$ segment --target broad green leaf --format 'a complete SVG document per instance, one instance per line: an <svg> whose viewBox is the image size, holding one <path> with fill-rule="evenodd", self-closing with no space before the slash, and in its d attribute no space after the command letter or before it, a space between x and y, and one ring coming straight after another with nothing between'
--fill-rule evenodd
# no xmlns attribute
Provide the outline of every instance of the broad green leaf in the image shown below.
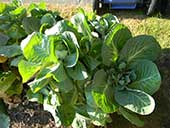
<svg viewBox="0 0 170 128"><path fill-rule="evenodd" d="M132 38L132 35L129 29L125 26L121 24L117 24L114 29L115 33L113 36L112 41L115 45L119 52L121 50L129 39Z"/></svg>
<svg viewBox="0 0 170 128"><path fill-rule="evenodd" d="M67 68L67 71L70 77L74 80L85 80L88 76L87 71L85 67L82 63L78 62L75 67L71 68Z"/></svg>
<svg viewBox="0 0 170 128"><path fill-rule="evenodd" d="M48 24L49 26L53 26L56 22L52 14L48 13L44 15L41 19L41 25L44 24Z"/></svg>
<svg viewBox="0 0 170 128"><path fill-rule="evenodd" d="M21 27L17 25L13 24L11 27L11 25L7 25L5 29L4 27L4 29L9 31L6 32L9 37L13 39L18 40L25 37L26 35L26 34L25 30Z"/></svg>
<svg viewBox="0 0 170 128"><path fill-rule="evenodd" d="M78 60L79 56L79 50L78 52L79 45L76 37L74 33L68 31L64 31L66 32L62 33L62 38L66 46L68 51L69 51L69 55L65 58L65 62L67 67L74 67L76 64Z"/></svg>
<svg viewBox="0 0 170 128"><path fill-rule="evenodd" d="M0 96L4 94L2 93L5 93L10 87L10 85L11 87L13 83L16 79L16 75L13 73L9 71L10 72L0 72Z"/></svg>
<svg viewBox="0 0 170 128"><path fill-rule="evenodd" d="M161 48L159 44L154 37L146 35L142 35L134 37L130 39L129 39L125 45L124 46L120 53L120 56L119 61L123 61L122 60L129 62L128 63L132 61L134 61L140 59L147 59L152 61L156 60L158 56L159 56L161 52Z"/></svg>
<svg viewBox="0 0 170 128"><path fill-rule="evenodd" d="M107 83L107 76L106 72L102 69L100 70L99 70L95 73L93 81L92 85L93 83L94 87L102 85Z"/></svg>
<svg viewBox="0 0 170 128"><path fill-rule="evenodd" d="M22 77L22 81L23 83L27 82L30 78L34 77L34 76L40 69L42 67L38 64L32 62L24 61L26 60L21 60L18 65L19 73L20 73Z"/></svg>
<svg viewBox="0 0 170 128"><path fill-rule="evenodd" d="M8 6L4 3L1 3L1 0L0 3L0 15L2 13L6 10L6 6Z"/></svg>
<svg viewBox="0 0 170 128"><path fill-rule="evenodd" d="M96 108L97 107L92 94L92 85L88 85L85 90L86 102L89 107Z"/></svg>
<svg viewBox="0 0 170 128"><path fill-rule="evenodd" d="M6 111L6 107L2 100L0 100L0 128L9 128L10 126L10 120L9 116L8 116Z"/></svg>
<svg viewBox="0 0 170 128"><path fill-rule="evenodd" d="M43 95L40 93L34 93L30 90L32 89L30 89L28 90L26 95L29 100L29 101L33 102L37 102L41 104L43 104Z"/></svg>
<svg viewBox="0 0 170 128"><path fill-rule="evenodd" d="M119 21L116 16L113 15L109 13L107 13L102 16L105 20L107 20L109 26L111 26L116 23L119 23Z"/></svg>
<svg viewBox="0 0 170 128"><path fill-rule="evenodd" d="M131 111L137 113L141 115L148 115L152 113L155 107L155 102L153 98L151 96L144 92L139 90L131 89L125 88L127 89L121 90L116 90L115 93L115 100L116 100L118 104Z"/></svg>
<svg viewBox="0 0 170 128"><path fill-rule="evenodd" d="M69 93L70 90L71 92L74 88L73 81L68 78L67 79L55 85L60 89L58 90L65 93Z"/></svg>
<svg viewBox="0 0 170 128"><path fill-rule="evenodd" d="M101 63L101 62L94 58L90 56L85 56L85 60L84 61L86 65L87 65L90 70L93 70L97 68Z"/></svg>
<svg viewBox="0 0 170 128"><path fill-rule="evenodd" d="M87 106L87 111L91 120L92 120L93 124L94 124L98 126L107 126L105 125L111 121L111 119L108 114L107 114L98 108L93 108L89 106Z"/></svg>
<svg viewBox="0 0 170 128"><path fill-rule="evenodd" d="M24 59L24 56L22 55L20 56L18 56L11 60L10 66L18 67L19 62Z"/></svg>
<svg viewBox="0 0 170 128"><path fill-rule="evenodd" d="M122 107L119 107L119 111L123 116L124 117L133 124L134 124L139 127L143 127L144 126L144 122L141 120L140 119L137 115L133 113Z"/></svg>
<svg viewBox="0 0 170 128"><path fill-rule="evenodd" d="M106 36L104 40L104 43L102 49L102 55L103 63L108 66L110 66L112 62L115 62L117 60L119 55L118 56L118 51L121 50L124 45L127 41L129 39L132 37L131 34L131 33L128 29L128 28L123 25L119 24L115 24L117 25L114 25Z"/></svg>
<svg viewBox="0 0 170 128"><path fill-rule="evenodd" d="M77 31L81 33L85 36L86 36L91 40L92 39L91 30L88 23L86 18L84 14L82 13L78 13L71 18L71 22L75 25L73 26L76 27Z"/></svg>
<svg viewBox="0 0 170 128"><path fill-rule="evenodd" d="M63 99L60 101L64 104L70 104L75 105L78 100L78 94L77 96L78 92L76 89L73 89L67 93L61 93L61 98Z"/></svg>
<svg viewBox="0 0 170 128"><path fill-rule="evenodd" d="M78 114L82 116L87 119L89 118L89 116L87 112L87 104L82 104L78 105L75 105L76 114Z"/></svg>
<svg viewBox="0 0 170 128"><path fill-rule="evenodd" d="M65 71L64 67L62 63L59 64L51 68L51 72L52 70L51 74L52 74L54 79L58 82L64 81L67 77L67 75Z"/></svg>
<svg viewBox="0 0 170 128"><path fill-rule="evenodd" d="M0 46L3 47L1 46L6 45L9 39L10 38L6 35L2 33L0 33Z"/></svg>
<svg viewBox="0 0 170 128"><path fill-rule="evenodd" d="M103 64L107 66L111 66L111 64L117 60L118 56L118 52L116 48L115 47L111 48L105 44L103 44L102 48L101 57L102 55L102 60Z"/></svg>
<svg viewBox="0 0 170 128"><path fill-rule="evenodd" d="M16 44L14 44L12 45L1 46L0 49L0 55L4 56L9 58L17 56L22 54L22 52L20 46Z"/></svg>
<svg viewBox="0 0 170 128"><path fill-rule="evenodd" d="M46 35L54 35L57 34L55 35L60 34L66 31L70 31L76 33L77 31L76 30L70 22L66 20L62 20L60 21L59 21L55 24L57 25L55 25L49 29L48 28L45 32Z"/></svg>
<svg viewBox="0 0 170 128"><path fill-rule="evenodd" d="M12 85L12 87L11 85L9 89L8 87L8 91L7 89L6 93L8 96L16 95L20 95L21 94L23 90L23 86L21 82L19 80L15 81Z"/></svg>
<svg viewBox="0 0 170 128"><path fill-rule="evenodd" d="M50 79L46 78L47 77L43 77L39 79L33 79L35 80L27 84L31 87L30 88L33 93L37 93L39 91L47 85L48 85Z"/></svg>
<svg viewBox="0 0 170 128"><path fill-rule="evenodd" d="M151 95L152 95L160 88L161 82L161 77L158 69L156 65L152 62L148 60L139 60L131 64L131 67L135 72L137 76L137 79L128 86L131 88L132 88L136 89L141 90Z"/></svg>
<svg viewBox="0 0 170 128"><path fill-rule="evenodd" d="M101 85L103 86L99 87L92 92L92 94L97 106L102 109L103 112L108 113L112 113L117 111L117 105L114 100L113 88L109 88L108 85Z"/></svg>
<svg viewBox="0 0 170 128"><path fill-rule="evenodd" d="M49 39L51 38L47 36L39 33L33 33L33 34L28 36L27 38L22 41L21 46L21 47L23 51L23 53L26 59L28 59L30 61L38 63L48 63L53 62L57 63L58 61L56 55L55 57L54 48L54 44L53 40Z"/></svg>
<svg viewBox="0 0 170 128"><path fill-rule="evenodd" d="M40 26L40 20L38 18L32 17L25 17L22 22L22 24L24 28L27 33L27 34L31 34L33 32L39 32Z"/></svg>
<svg viewBox="0 0 170 128"><path fill-rule="evenodd" d="M0 113L0 127L3 128L9 128L10 126L10 120L9 116L3 113Z"/></svg>
<svg viewBox="0 0 170 128"><path fill-rule="evenodd" d="M94 20L90 22L94 28L96 32L97 31L102 37L103 39L105 35L106 34L109 27L109 25L106 19L99 16L96 16L95 20Z"/></svg>
<svg viewBox="0 0 170 128"><path fill-rule="evenodd" d="M22 6L19 7L14 10L10 12L10 15L19 16L27 14L26 13L26 9Z"/></svg>
<svg viewBox="0 0 170 128"><path fill-rule="evenodd" d="M75 117L75 113L74 106L73 106L69 104L64 104L62 105L58 107L57 106L58 116L59 117L61 121L64 126L70 126L72 123Z"/></svg>
<svg viewBox="0 0 170 128"><path fill-rule="evenodd" d="M97 106L102 109L103 112L108 113L112 113L116 111L117 110L117 106L114 99L114 93L113 95L114 91L113 89L109 84L108 86L107 81L106 72L105 74L104 70L100 70L95 74L94 78L92 90L92 95Z"/></svg>

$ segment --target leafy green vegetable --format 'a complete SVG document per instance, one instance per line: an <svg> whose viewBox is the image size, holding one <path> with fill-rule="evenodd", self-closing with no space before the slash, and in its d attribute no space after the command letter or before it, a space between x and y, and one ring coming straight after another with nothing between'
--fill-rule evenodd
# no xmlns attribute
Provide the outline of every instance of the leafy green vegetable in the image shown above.
<svg viewBox="0 0 170 128"><path fill-rule="evenodd" d="M5 107L5 105L1 99L0 100L0 127L3 128L9 128L10 124L10 119L8 115L7 114Z"/></svg>
<svg viewBox="0 0 170 128"><path fill-rule="evenodd" d="M47 10L45 3L36 4L32 3L27 9L22 5L22 1L18 0L13 0L12 4L0 4L0 63L2 63L2 70L0 74L0 93L1 98L20 94L23 88L22 83L28 85L29 89L27 92L27 96L30 101L37 102L44 105L44 110L50 111L54 119L57 127L63 126L71 126L78 128L87 128L90 122L101 127L111 122L110 113L118 112L133 124L139 126L143 126L143 122L138 118L137 114L143 115L147 115L153 112L155 105L155 101L151 96L159 89L161 81L161 77L157 68L153 61L157 59L161 52L161 48L157 41L152 36L142 35L132 37L131 33L127 27L119 23L116 17L111 14L106 14L102 16L98 16L94 14L86 14L82 9L69 20L66 20L60 17L57 12ZM2 113L4 122L8 122L8 117Z"/></svg>
<svg viewBox="0 0 170 128"><path fill-rule="evenodd" d="M8 100L8 98L12 98L17 95L17 96L21 94L23 90L23 83L27 83L32 80L44 65L39 64L25 60L25 54L23 51L24 48L20 46L23 39L27 37L29 33L30 34L36 32L40 32L39 40L41 40L41 35L43 38L43 32L48 28L55 24L58 21L62 19L57 12L52 12L54 11L47 10L46 5L43 1L39 4L32 4L27 8L23 5L22 0L12 0L11 3L0 3L0 97L3 101L3 99ZM41 82L40 78L36 78L40 83L34 81L34 85L27 93L27 97L32 101L36 101L42 104L44 103L44 92L48 93L47 90L42 93L41 94L37 88L43 86L39 86ZM28 50L27 57L31 57L29 56L33 50L39 50L40 54L34 53L39 56L41 60L46 59L50 61L49 57L53 61L57 62L57 58L55 56L55 52L50 50L50 54L46 53L46 49L48 49L48 42L46 42L46 46L43 47L44 43L40 42L43 44L41 46L37 46L31 51ZM10 124L10 119L5 111L5 107L3 108L1 107L4 103L0 101L0 128L8 128ZM53 76L52 71L51 70L46 77ZM28 38L24 42L29 42ZM21 80L21 75L24 76ZM47 27L42 27L46 25L47 23ZM51 42L51 37L49 38L50 42ZM43 53L42 57L39 55ZM46 57L42 58L44 54ZM54 76L56 75L54 70ZM36 92L38 93L33 93L32 91ZM48 18L52 18L48 20ZM40 29L43 28L43 30ZM18 68L19 65L19 70Z"/></svg>
<svg viewBox="0 0 170 128"><path fill-rule="evenodd" d="M21 60L19 63L19 70L24 82L33 79L27 84L31 87L27 94L31 101L36 101L43 104L45 109L52 113L53 116L58 127L61 125L86 128L89 120L94 124L100 126L104 126L111 121L109 114L116 112L120 112L123 116L133 124L139 126L143 126L143 123L136 114L145 115L152 113L155 107L155 101L150 95L154 94L160 87L161 79L159 72L156 66L153 62L159 55L161 53L161 49L157 41L153 37L145 35L134 37L132 35L128 28L118 23L117 19L112 14L106 14L101 17L94 14L86 15L82 9L81 11L71 18L71 22L67 20L58 21L54 26L46 30L45 33L34 32L21 42L21 47L25 60ZM54 24L53 14L46 14L41 20L41 24L49 24L49 26ZM40 12L33 12L38 18ZM23 66L28 66L29 73L23 73L28 71Z"/></svg>

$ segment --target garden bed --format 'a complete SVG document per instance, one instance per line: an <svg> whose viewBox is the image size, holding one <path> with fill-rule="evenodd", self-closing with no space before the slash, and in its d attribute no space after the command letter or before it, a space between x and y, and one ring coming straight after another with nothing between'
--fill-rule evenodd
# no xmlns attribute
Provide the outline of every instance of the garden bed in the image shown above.
<svg viewBox="0 0 170 128"><path fill-rule="evenodd" d="M111 13L117 14L120 19L120 21L128 26L134 35L143 34L150 34L157 38L161 45L163 49L163 52L160 58L157 62L158 67L161 73L162 78L162 82L160 90L154 95L154 96L156 103L156 108L154 112L150 115L148 117L144 118L145 122L145 124L144 128L169 128L170 124L170 120L169 116L170 110L170 85L169 87L170 79L169 75L170 73L170 48L169 50L170 45L169 44L170 36L168 32L170 26L168 26L170 21L165 19L147 19L143 14L134 12L121 12L123 11L117 13L113 12ZM8 112L9 116L10 114L11 122L11 128L55 128L54 121L50 113L43 111L43 110L42 106L37 104L38 103L32 103L28 102L25 98L21 98L22 102L15 108L9 109ZM121 116L115 115L116 114L112 115L113 123L109 124L108 123L108 128L135 128L137 127L131 124ZM77 6L69 6L69 8L61 5L52 6L48 6L53 9L57 9L61 14L64 17L69 19L69 17L73 15L76 11ZM87 12L91 12L91 6L88 5L84 7ZM155 25L151 25L149 21L154 21ZM158 22L163 24L158 24ZM161 32L160 30L161 27Z"/></svg>

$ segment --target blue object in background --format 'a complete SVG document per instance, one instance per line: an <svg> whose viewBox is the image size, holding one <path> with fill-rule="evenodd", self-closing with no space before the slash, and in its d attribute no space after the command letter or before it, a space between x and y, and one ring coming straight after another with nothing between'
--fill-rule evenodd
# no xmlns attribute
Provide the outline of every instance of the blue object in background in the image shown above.
<svg viewBox="0 0 170 128"><path fill-rule="evenodd" d="M112 9L135 9L137 4L138 0L104 0L103 2L107 4L108 4L112 5L109 7Z"/></svg>

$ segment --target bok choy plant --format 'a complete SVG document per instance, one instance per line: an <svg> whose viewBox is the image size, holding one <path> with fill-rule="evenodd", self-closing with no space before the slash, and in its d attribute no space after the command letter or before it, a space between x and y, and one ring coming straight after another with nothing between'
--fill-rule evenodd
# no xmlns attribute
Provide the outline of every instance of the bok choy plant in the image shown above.
<svg viewBox="0 0 170 128"><path fill-rule="evenodd" d="M59 21L52 27L42 32L34 32L22 41L21 47L24 57L18 64L19 70L22 77L22 82L28 84L30 88L27 93L28 100L42 104L43 104L45 110L50 111L55 120L57 127L62 126L71 126L75 128L87 128L90 123L100 126L104 126L112 121L110 114L117 112L123 116L133 124L139 126L143 126L144 124L137 115L148 115L154 111L155 106L155 102L151 95L152 95L159 89L161 82L161 77L154 61L158 58L161 52L161 48L156 39L148 35L141 35L133 37L131 33L127 27L119 23L116 17L110 14L106 14L102 16L98 16L94 14L85 14L82 9L80 12L76 14L69 20L63 20Z"/></svg>
<svg viewBox="0 0 170 128"><path fill-rule="evenodd" d="M12 0L12 2L10 3L1 3L0 1L0 128L5 128L9 127L10 121L9 123L9 118L7 114L5 109L6 109L4 102L4 101L9 104L11 104L11 100L15 97L20 97L21 92L22 94L23 86L22 81L20 75L18 71L18 62L24 58L20 45L21 41L33 32L37 31L37 32L41 31L41 32L45 31L45 29L52 27L56 22L62 19L58 14L58 13L53 11L47 10L46 5L45 3L41 2L40 4L36 4L32 3L28 8L22 5L22 1L20 0ZM12 104L16 104L14 103L12 102Z"/></svg>

